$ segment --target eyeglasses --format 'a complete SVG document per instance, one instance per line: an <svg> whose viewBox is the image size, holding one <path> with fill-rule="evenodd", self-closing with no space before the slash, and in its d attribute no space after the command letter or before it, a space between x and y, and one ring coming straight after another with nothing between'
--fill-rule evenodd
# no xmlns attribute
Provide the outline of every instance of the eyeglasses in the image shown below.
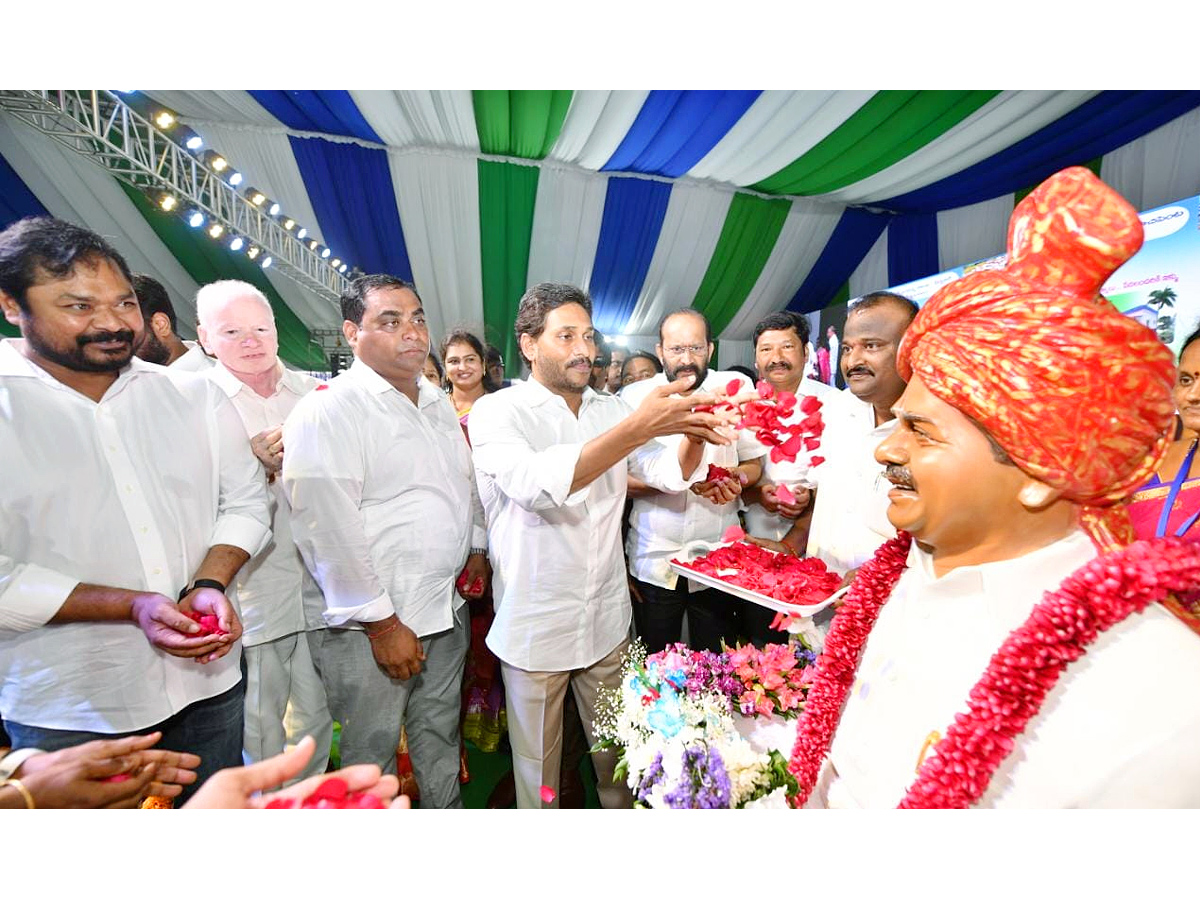
<svg viewBox="0 0 1200 900"><path fill-rule="evenodd" d="M663 348L665 352L672 357L679 357L687 353L693 356L699 356L707 351L707 345L678 345Z"/></svg>

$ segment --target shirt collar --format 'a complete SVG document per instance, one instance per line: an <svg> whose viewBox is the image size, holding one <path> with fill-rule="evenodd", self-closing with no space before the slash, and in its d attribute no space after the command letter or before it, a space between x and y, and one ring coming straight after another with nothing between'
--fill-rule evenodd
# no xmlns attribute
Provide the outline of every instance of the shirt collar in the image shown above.
<svg viewBox="0 0 1200 900"><path fill-rule="evenodd" d="M345 377L357 382L372 394L378 395L392 391L401 394L394 386L368 365L356 358L348 370L339 377ZM423 377L419 377L417 381L418 389L418 407L422 407L436 400L442 392Z"/></svg>
<svg viewBox="0 0 1200 900"><path fill-rule="evenodd" d="M218 360L211 368L210 377L231 400L244 389L254 391ZM286 389L299 396L303 394L303 379L299 374L288 369L282 362L277 360L276 364L279 377L273 396L279 395L280 391Z"/></svg>
<svg viewBox="0 0 1200 900"><path fill-rule="evenodd" d="M528 402L530 406L538 406L559 400L565 408L569 409L564 398L549 389L533 376L519 384L515 383L508 390L515 388L520 388L530 395ZM588 386L584 390L582 395L583 399L580 409L580 413L600 396Z"/></svg>
<svg viewBox="0 0 1200 900"><path fill-rule="evenodd" d="M54 385L70 390L48 372L26 357L20 349L23 338L9 338L0 341L0 376L40 378ZM106 393L106 397L111 395L113 388L127 380L147 372L163 370L163 367L145 361L134 355L128 364L121 369L113 386Z"/></svg>

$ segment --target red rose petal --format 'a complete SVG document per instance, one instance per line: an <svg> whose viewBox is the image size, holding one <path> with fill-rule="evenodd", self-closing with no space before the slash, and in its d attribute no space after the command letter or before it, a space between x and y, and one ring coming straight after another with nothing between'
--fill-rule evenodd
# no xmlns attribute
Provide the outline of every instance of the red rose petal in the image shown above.
<svg viewBox="0 0 1200 900"><path fill-rule="evenodd" d="M796 505L796 500L795 496L785 484L779 484L776 489L775 496L780 503L791 505Z"/></svg>
<svg viewBox="0 0 1200 900"><path fill-rule="evenodd" d="M128 773L119 773L101 780L106 783L116 783L123 782L130 779L132 776Z"/></svg>
<svg viewBox="0 0 1200 900"><path fill-rule="evenodd" d="M743 540L746 535L743 529L736 525L732 525L726 529L722 537L722 542L735 542Z"/></svg>
<svg viewBox="0 0 1200 900"><path fill-rule="evenodd" d="M308 797L309 801L325 799L332 800L341 800L347 797L348 791L348 785L342 778L332 777L323 781Z"/></svg>
<svg viewBox="0 0 1200 900"><path fill-rule="evenodd" d="M555 800L557 795L554 789L543 784L540 788L540 796L543 803L552 804Z"/></svg>
<svg viewBox="0 0 1200 900"><path fill-rule="evenodd" d="M774 396L775 392L773 385L769 382L764 380L757 383L757 391L760 397L764 399L770 399Z"/></svg>
<svg viewBox="0 0 1200 900"><path fill-rule="evenodd" d="M738 393L741 383L741 379L735 378L730 380L726 386L725 391L727 395L732 396Z"/></svg>
<svg viewBox="0 0 1200 900"><path fill-rule="evenodd" d="M184 615L191 619L199 625L200 629L197 635L223 635L229 633L220 627L219 620L216 616L208 615L202 615L194 610L192 611L185 611Z"/></svg>

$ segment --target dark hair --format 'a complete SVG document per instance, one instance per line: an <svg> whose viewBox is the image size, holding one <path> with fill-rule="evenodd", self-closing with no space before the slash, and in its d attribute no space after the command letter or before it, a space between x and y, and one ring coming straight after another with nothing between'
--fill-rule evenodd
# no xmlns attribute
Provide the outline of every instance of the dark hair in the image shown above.
<svg viewBox="0 0 1200 900"><path fill-rule="evenodd" d="M728 371L739 373L747 377L752 385L756 384L757 376L748 366L734 364L728 367Z"/></svg>
<svg viewBox="0 0 1200 900"><path fill-rule="evenodd" d="M908 319L909 323L917 315L919 308L915 302L905 296L889 291L875 291L865 295L850 308L849 312L871 309L884 304L891 304L908 312Z"/></svg>
<svg viewBox="0 0 1200 900"><path fill-rule="evenodd" d="M488 342L484 347L484 357L488 366L496 364L503 365L503 357L499 350Z"/></svg>
<svg viewBox="0 0 1200 900"><path fill-rule="evenodd" d="M532 364L520 348L520 337L526 333L536 340L544 332L546 319L551 311L561 306L572 303L582 306L591 318L592 304L586 292L571 284L543 282L529 287L520 300L514 327L519 352L527 364Z"/></svg>
<svg viewBox="0 0 1200 900"><path fill-rule="evenodd" d="M756 347L759 339L763 333L769 330L785 331L791 329L795 331L801 344L805 346L809 343L811 335L810 325L806 316L790 310L783 310L770 314L757 323L754 329L752 343Z"/></svg>
<svg viewBox="0 0 1200 900"><path fill-rule="evenodd" d="M593 361L593 367L600 366L607 367L611 360L611 346L605 336L599 332L594 332L594 340L597 350L596 356Z"/></svg>
<svg viewBox="0 0 1200 900"><path fill-rule="evenodd" d="M344 319L360 326L365 312L367 296L371 290L386 288L408 289L421 302L418 292L413 284L398 277L387 274L371 274L361 276L353 280L350 285L340 296L341 311Z"/></svg>
<svg viewBox="0 0 1200 900"><path fill-rule="evenodd" d="M703 322L705 330L705 344L712 344L711 329L710 323L705 315L699 311L691 307L682 307L667 313L659 320L657 332L659 337L659 343L662 344L662 330L667 320L677 315L686 314L697 318Z"/></svg>
<svg viewBox="0 0 1200 900"><path fill-rule="evenodd" d="M472 333L464 329L457 329L450 332L441 343L440 350L441 356L444 361L448 348L455 343L465 343L472 347L479 356L483 373L482 384L486 393L493 393L500 388L492 379L487 367L486 354L483 342ZM452 392L452 385L447 384L447 393Z"/></svg>
<svg viewBox="0 0 1200 900"><path fill-rule="evenodd" d="M44 273L56 279L67 277L79 262L107 260L114 264L126 279L132 282L132 275L124 258L103 237L91 231L63 220L44 216L23 218L0 232L0 290L12 297L22 310L28 311L27 291L38 279L39 273Z"/></svg>
<svg viewBox="0 0 1200 900"><path fill-rule="evenodd" d="M438 383L440 387L444 379L444 369L441 361L437 353L431 351L428 355L428 359L433 363L438 374Z"/></svg>
<svg viewBox="0 0 1200 900"><path fill-rule="evenodd" d="M624 378L629 364L634 360L639 358L648 360L652 363L655 369L656 373L662 373L663 369L661 362L655 355L644 350L638 350L630 352L622 366L621 377Z"/></svg>
<svg viewBox="0 0 1200 900"><path fill-rule="evenodd" d="M132 278L132 284L140 306L145 327L150 328L151 317L158 312L166 315L169 320L171 331L177 334L177 317L164 286L151 276L141 273L135 273Z"/></svg>
<svg viewBox="0 0 1200 900"><path fill-rule="evenodd" d="M1196 328L1185 340L1179 351L1179 359L1181 360L1184 353L1192 343L1200 339L1200 328Z"/></svg>

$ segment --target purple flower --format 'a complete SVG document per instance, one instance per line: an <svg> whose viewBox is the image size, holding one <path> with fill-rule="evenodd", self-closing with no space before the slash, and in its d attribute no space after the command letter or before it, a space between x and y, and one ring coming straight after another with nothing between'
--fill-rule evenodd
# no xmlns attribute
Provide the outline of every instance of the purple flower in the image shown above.
<svg viewBox="0 0 1200 900"><path fill-rule="evenodd" d="M648 804L651 791L663 778L665 773L662 764L662 753L658 752L650 766L644 771L635 793L640 803Z"/></svg>
<svg viewBox="0 0 1200 900"><path fill-rule="evenodd" d="M729 808L731 797L731 785L721 757L714 749L701 745L685 748L681 777L675 787L666 794L664 798L670 808L693 808L706 809Z"/></svg>

